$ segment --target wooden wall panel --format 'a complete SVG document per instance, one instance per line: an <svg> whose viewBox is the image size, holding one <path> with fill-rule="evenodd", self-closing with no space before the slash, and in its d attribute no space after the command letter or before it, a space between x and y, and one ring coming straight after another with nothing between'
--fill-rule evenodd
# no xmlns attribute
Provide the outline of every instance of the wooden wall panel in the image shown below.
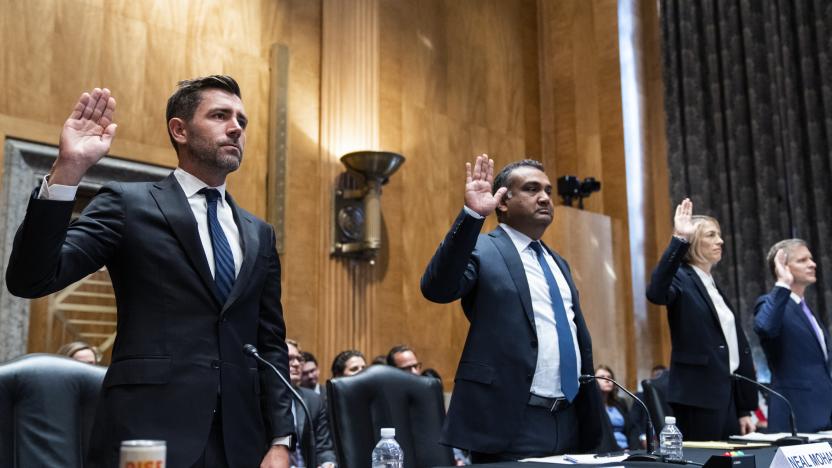
<svg viewBox="0 0 832 468"><path fill-rule="evenodd" d="M0 83L0 122L31 122L32 128L50 124L55 131L49 140L40 139L42 132L27 130L27 125L10 125L0 128L0 135L56 143L61 125L81 92L99 86L111 87L118 102L116 117L119 128L112 154L133 159L172 166L176 164L175 156L167 137L164 113L166 100L178 80L208 73L227 73L240 79L247 111L256 117L249 128L246 161L239 172L230 177L230 187L238 202L258 214L265 213L265 199L260 190L265 182L267 105L268 48L262 48L261 14L272 2L265 0L246 0L229 9L223 2L200 0L175 2L144 0L139 2L90 0L36 0L28 1L0 0L0 8L4 13L0 41L3 45Z"/></svg>
<svg viewBox="0 0 832 468"><path fill-rule="evenodd" d="M602 190L585 201L585 210L610 216L617 232L628 233L627 177L625 161L618 36L617 0L565 0L555 2L540 0L538 4L540 48L540 98L541 144L548 175L553 181L562 175L574 175L582 179L591 175L602 182ZM621 325L620 331L622 339L615 341L593 340L597 356L635 356L634 314L632 300L629 248L626 234L613 236L613 268L618 277L613 313ZM614 368L617 377L631 385L636 383L636 363L633 358ZM582 292L584 297L598 293L590 286ZM593 335L607 333L602 329L591 329ZM571 252L561 252L568 260ZM607 311L597 311L605 317Z"/></svg>
<svg viewBox="0 0 832 468"><path fill-rule="evenodd" d="M661 324L633 324L629 280L628 228L615 0L367 0L378 18L363 33L377 35L378 88L354 99L377 106L377 147L403 153L408 161L383 189L384 234L386 243L374 266L329 258L332 187L343 168L336 159L345 147L329 147L322 108L333 103L322 78L325 7L338 0L241 0L232 8L217 0L28 0L0 0L2 11L0 89L0 134L55 144L67 111L84 87L107 85L117 94L119 133L112 153L172 167L176 162L165 130L164 105L177 80L204 73L229 73L239 78L251 123L245 163L229 180L229 188L241 205L262 216L269 201L266 196L270 48L276 42L289 46L289 106L285 253L281 258L283 270L283 301L289 334L318 355L325 377L334 354L345 347L360 347L370 358L403 341L414 347L426 365L438 369L449 388L468 326L458 303L438 306L423 299L418 286L422 271L462 205L464 163L483 151L495 158L498 166L527 156L543 160L553 181L563 174L600 177L605 188L587 201L587 211L610 217L615 270L625 288L615 290L615 319L624 322L627 361L618 372L633 381L636 337L656 331ZM653 166L655 211L662 214L666 172L658 158ZM654 54L648 88L658 89L656 46L644 41ZM661 105L653 101L651 131L659 130ZM655 352L652 339L638 345L640 359ZM596 340L599 356L609 355L614 348ZM656 136L651 154L661 156L662 140ZM650 225L658 238L666 220ZM334 17L335 27L344 26L342 17ZM494 228L491 218L484 229Z"/></svg>

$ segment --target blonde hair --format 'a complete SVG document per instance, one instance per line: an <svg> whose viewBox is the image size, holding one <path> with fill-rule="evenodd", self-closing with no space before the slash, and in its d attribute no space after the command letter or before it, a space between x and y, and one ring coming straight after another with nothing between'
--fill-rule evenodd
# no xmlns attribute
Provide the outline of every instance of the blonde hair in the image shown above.
<svg viewBox="0 0 832 468"><path fill-rule="evenodd" d="M701 253L701 241L704 235L707 222L713 223L717 230L721 232L721 228L719 222L713 217L705 215L693 215L691 218L692 223L695 225L695 229L690 241L691 246L685 255L684 261L689 264L706 264L710 261Z"/></svg>

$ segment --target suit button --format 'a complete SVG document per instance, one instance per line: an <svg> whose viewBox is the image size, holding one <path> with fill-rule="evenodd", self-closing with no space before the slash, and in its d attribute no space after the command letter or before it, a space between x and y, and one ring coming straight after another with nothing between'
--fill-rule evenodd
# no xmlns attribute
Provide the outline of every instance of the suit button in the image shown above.
<svg viewBox="0 0 832 468"><path fill-rule="evenodd" d="M533 375L534 374L530 373L529 374L528 373L526 377L527 379L528 380L532 380L533 376Z"/></svg>
<svg viewBox="0 0 832 468"><path fill-rule="evenodd" d="M220 367L220 361L218 360L213 360L211 363L211 367L215 369L219 369Z"/></svg>
<svg viewBox="0 0 832 468"><path fill-rule="evenodd" d="M538 347L538 343L537 340L532 340L530 344L532 348L536 348Z"/></svg>

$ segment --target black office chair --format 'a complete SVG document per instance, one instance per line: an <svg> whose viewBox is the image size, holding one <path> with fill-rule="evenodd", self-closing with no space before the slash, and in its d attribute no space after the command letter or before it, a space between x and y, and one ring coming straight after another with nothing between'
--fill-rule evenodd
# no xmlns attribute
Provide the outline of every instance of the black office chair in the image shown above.
<svg viewBox="0 0 832 468"><path fill-rule="evenodd" d="M380 428L391 427L396 429L396 439L403 449L405 468L414 468L454 465L452 450L438 443L442 424L445 416L442 386L437 379L419 376L385 365L375 365L354 376L337 378L327 382L328 408L333 439L340 468L364 468L371 465L371 452L380 438Z"/></svg>
<svg viewBox="0 0 832 468"><path fill-rule="evenodd" d="M666 399L669 380L669 372L665 371L661 375L654 379L646 380L642 380L642 386L645 397L645 402L651 413L653 425L657 435L663 429L665 416L673 416L673 412Z"/></svg>
<svg viewBox="0 0 832 468"><path fill-rule="evenodd" d="M45 467L83 467L96 406L106 368L82 363L66 357L44 354L29 354L0 364L0 466L12 468Z"/></svg>

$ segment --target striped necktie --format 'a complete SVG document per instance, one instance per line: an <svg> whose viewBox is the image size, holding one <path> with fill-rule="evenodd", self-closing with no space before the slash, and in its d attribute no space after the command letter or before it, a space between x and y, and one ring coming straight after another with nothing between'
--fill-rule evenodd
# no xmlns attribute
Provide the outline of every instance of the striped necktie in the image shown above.
<svg viewBox="0 0 832 468"><path fill-rule="evenodd" d="M203 188L198 193L203 194L207 202L207 211L209 231L212 245L215 268L214 280L222 305L227 300L235 280L235 266L231 248L219 222L217 212L217 204L220 194L217 189Z"/></svg>

